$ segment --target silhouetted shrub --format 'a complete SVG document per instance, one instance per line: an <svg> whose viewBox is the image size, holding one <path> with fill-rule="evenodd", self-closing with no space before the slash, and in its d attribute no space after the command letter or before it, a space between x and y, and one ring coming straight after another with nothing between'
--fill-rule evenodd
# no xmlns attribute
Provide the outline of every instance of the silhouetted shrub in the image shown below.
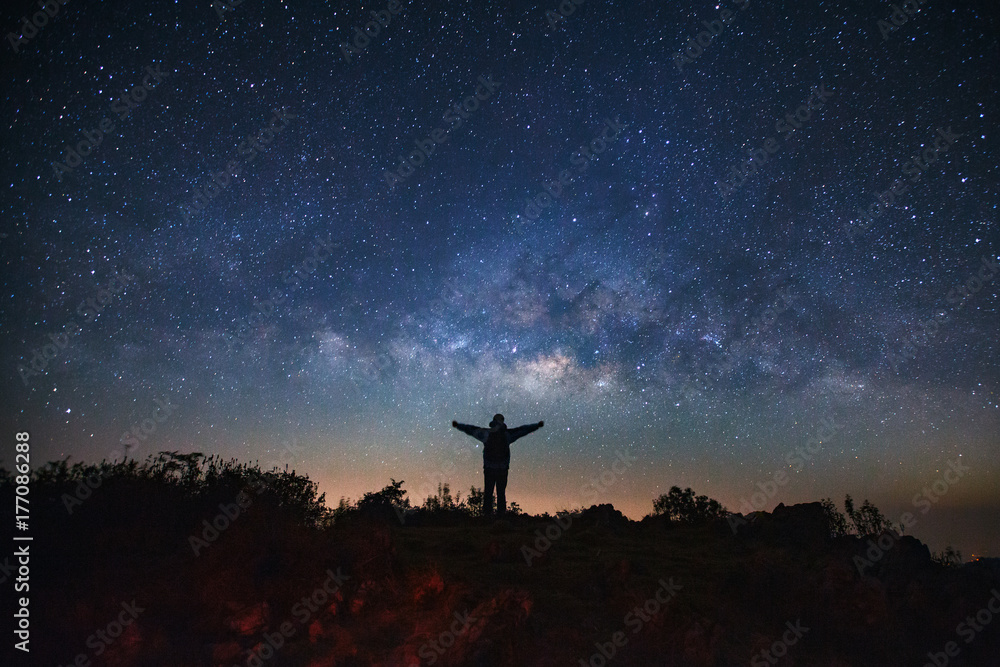
<svg viewBox="0 0 1000 667"><path fill-rule="evenodd" d="M850 520L857 535L861 536L876 535L880 534L886 530L897 530L896 526L882 515L878 508L865 499L860 509L855 510L853 500L849 494L845 496L844 506L847 516ZM898 532L902 532L901 525Z"/></svg>
<svg viewBox="0 0 1000 667"><path fill-rule="evenodd" d="M458 493L457 498L453 498L450 491L450 485L447 483L439 483L438 490L436 495L427 497L421 509L433 512L436 511L457 509L461 503L461 492Z"/></svg>
<svg viewBox="0 0 1000 667"><path fill-rule="evenodd" d="M964 561L961 551L955 550L950 544L946 546L945 550L939 553L932 553L931 559L935 562L946 567L957 567L962 565Z"/></svg>
<svg viewBox="0 0 1000 667"><path fill-rule="evenodd" d="M848 530L847 521L843 513L839 512L830 498L824 498L821 503L826 514L831 534L835 536L843 536L848 534Z"/></svg>
<svg viewBox="0 0 1000 667"><path fill-rule="evenodd" d="M180 454L175 451L164 451L141 462L132 459L110 462L105 460L95 464L76 463L69 467L67 460L50 462L32 472L32 486L40 494L58 498L71 513L74 506L82 504L75 492L86 479L92 481L88 488L133 487L137 494L153 495L159 490L179 492L181 497L194 500L231 496L246 488L265 488L265 494L295 520L306 526L317 527L328 523L331 513L325 505L325 494L317 494L316 483L293 471L263 470L257 464L238 463L234 458L226 461L217 456L206 457L201 453ZM0 488L12 482L0 469Z"/></svg>
<svg viewBox="0 0 1000 667"><path fill-rule="evenodd" d="M405 481L390 478L391 483L378 492L366 492L356 505L357 511L368 516L377 516L387 518L401 515L411 509L409 500L406 496L407 492L400 487Z"/></svg>
<svg viewBox="0 0 1000 667"><path fill-rule="evenodd" d="M718 502L703 495L696 497L690 487L682 490L677 486L673 486L667 494L663 494L653 501L655 516L664 515L672 521L691 524L700 523L727 516L727 510Z"/></svg>
<svg viewBox="0 0 1000 667"><path fill-rule="evenodd" d="M428 496L420 507L412 506L406 492L402 487L404 480L397 481L391 477L390 484L379 491L366 493L356 504L345 498L340 499L338 507L329 512L334 523L356 513L389 518L394 516L407 525L413 524L413 518L417 516L417 521L444 514L474 518L483 516L483 490L474 486L470 487L468 496L463 499L460 491L453 497L449 483L440 483L437 492L434 496ZM516 502L509 502L507 511L509 515L524 515L523 511Z"/></svg>

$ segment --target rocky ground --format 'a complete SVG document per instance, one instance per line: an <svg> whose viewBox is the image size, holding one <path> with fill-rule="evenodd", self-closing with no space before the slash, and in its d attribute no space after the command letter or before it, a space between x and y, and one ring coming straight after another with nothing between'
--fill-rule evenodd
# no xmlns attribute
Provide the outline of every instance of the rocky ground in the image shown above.
<svg viewBox="0 0 1000 667"><path fill-rule="evenodd" d="M1000 612L1000 580L1000 566L986 561L948 568L932 561L926 546L910 536L832 537L819 503L777 507L772 513L696 526L678 525L656 517L633 523L607 504L559 517L515 517L496 523L454 512L398 514L354 511L325 528L311 527L270 492L202 494L195 502L176 489L144 490L109 483L69 511L59 492L39 499L32 563L32 665L254 666L389 665L593 665L762 666L1000 665Z"/></svg>

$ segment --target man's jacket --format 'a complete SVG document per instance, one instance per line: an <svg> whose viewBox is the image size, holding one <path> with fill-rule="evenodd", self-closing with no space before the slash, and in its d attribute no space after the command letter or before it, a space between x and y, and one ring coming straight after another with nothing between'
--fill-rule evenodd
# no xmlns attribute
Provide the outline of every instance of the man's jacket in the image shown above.
<svg viewBox="0 0 1000 667"><path fill-rule="evenodd" d="M504 426L494 432L487 428L458 423L456 428L484 443L483 455L484 459L484 468L496 468L505 469L509 468L510 456L510 443L540 428L540 423L525 425L510 429Z"/></svg>

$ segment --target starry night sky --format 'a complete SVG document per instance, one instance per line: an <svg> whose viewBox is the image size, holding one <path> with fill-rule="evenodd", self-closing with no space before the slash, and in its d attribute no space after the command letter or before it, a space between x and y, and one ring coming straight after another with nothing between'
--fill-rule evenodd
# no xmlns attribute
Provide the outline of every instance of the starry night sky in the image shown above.
<svg viewBox="0 0 1000 667"><path fill-rule="evenodd" d="M1000 556L998 318L1000 182L1000 51L995 3L929 1L897 28L889 2L724 3L612 2L539 2L388 3L245 0L240 3L68 3L28 41L3 38L0 183L4 397L0 422L9 444L0 457L11 468L14 431L31 431L34 463L195 451L289 466L317 480L333 504L401 479L418 503L443 478L459 491L482 485L481 449L450 420L484 426L500 411L511 427L544 419L545 427L514 444L508 498L534 513L609 501L634 519L652 511L652 499L677 484L737 509L763 486L774 491L760 508L832 497L870 498L892 520L914 511L914 533L938 551L949 542L969 555ZM925 514L914 501L956 462L963 475L951 481ZM36 3L18 0L1 15L5 36ZM354 31L385 11L367 46Z"/></svg>

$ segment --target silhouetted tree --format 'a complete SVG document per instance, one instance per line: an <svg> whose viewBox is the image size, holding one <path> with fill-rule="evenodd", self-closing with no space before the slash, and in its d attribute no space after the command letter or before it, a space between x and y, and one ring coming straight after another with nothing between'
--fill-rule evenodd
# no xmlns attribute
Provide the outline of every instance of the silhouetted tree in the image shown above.
<svg viewBox="0 0 1000 667"><path fill-rule="evenodd" d="M341 497L337 508L333 509L331 513L333 521L336 522L342 519L357 509L355 505L351 503L349 499Z"/></svg>
<svg viewBox="0 0 1000 667"><path fill-rule="evenodd" d="M961 551L955 550L950 544L946 546L944 551L940 553L932 553L932 560L946 567L958 567L962 565L964 561Z"/></svg>
<svg viewBox="0 0 1000 667"><path fill-rule="evenodd" d="M357 510L364 512L382 512L386 510L403 511L410 508L409 499L405 497L407 492L401 488L404 480L397 481L390 477L391 483L378 492L368 492L357 502Z"/></svg>
<svg viewBox="0 0 1000 667"><path fill-rule="evenodd" d="M727 516L727 511L720 503L703 495L696 497L690 487L682 490L677 486L673 486L667 494L663 494L653 501L654 509L654 515L666 515L670 520L685 523L698 523Z"/></svg>
<svg viewBox="0 0 1000 667"><path fill-rule="evenodd" d="M450 490L450 485L447 483L439 483L438 490L436 495L427 497L421 509L433 511L461 509L461 494L459 491L457 499L452 497Z"/></svg>
<svg viewBox="0 0 1000 667"><path fill-rule="evenodd" d="M830 531L834 536L843 536L848 534L848 528L847 521L843 513L839 512L831 498L824 498L821 503L826 514Z"/></svg>
<svg viewBox="0 0 1000 667"><path fill-rule="evenodd" d="M853 500L849 494L845 496L845 511L852 524L857 535L862 536L879 534L885 530L896 530L896 526L882 515L878 508L865 499L860 509L855 509Z"/></svg>
<svg viewBox="0 0 1000 667"><path fill-rule="evenodd" d="M482 488L470 487L469 495L466 501L460 503L460 507L471 517L478 517L483 515L483 493Z"/></svg>

